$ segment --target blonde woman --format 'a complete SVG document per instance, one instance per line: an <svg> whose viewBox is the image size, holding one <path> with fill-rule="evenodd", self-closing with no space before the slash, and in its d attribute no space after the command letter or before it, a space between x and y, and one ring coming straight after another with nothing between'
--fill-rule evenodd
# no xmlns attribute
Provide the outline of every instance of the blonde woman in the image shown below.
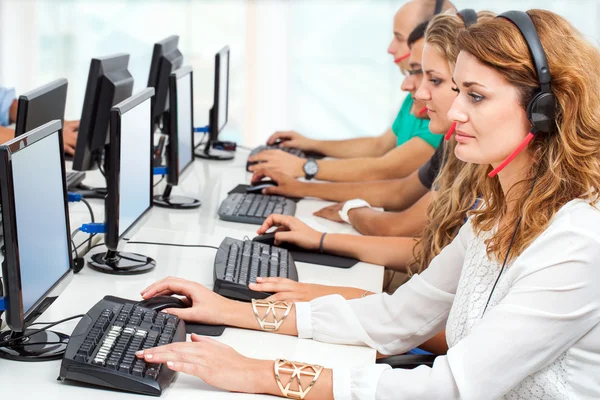
<svg viewBox="0 0 600 400"><path fill-rule="evenodd" d="M596 207L600 185L600 80L600 54L569 22L549 11L531 10L526 13L515 12L473 25L458 35L459 54L453 76L459 93L449 113L456 123L456 157L466 162L488 166L476 176L482 203L456 237L423 272L398 289L393 296L383 294L350 301L334 294L305 303L277 303L282 312L275 314L277 333L331 342L368 345L387 355L413 348L446 327L450 349L447 356L438 357L432 368L422 366L413 370L393 370L383 364L333 370L282 360L271 361L250 359L215 341L194 336L195 343L176 344L145 351L138 356L196 375L215 386L234 391L255 392L291 397L289 391L277 384L290 380L290 371L311 370L316 373L303 378L303 399L491 399L503 397L514 399L600 398L600 267L600 212ZM194 303L192 308L174 311L186 320L224 324L251 329L264 329L264 311L256 316L253 307L275 306L262 300L247 304L226 300L198 284L169 277L143 291L144 298L165 292L185 295ZM276 226L279 217L271 216L270 222Z"/></svg>

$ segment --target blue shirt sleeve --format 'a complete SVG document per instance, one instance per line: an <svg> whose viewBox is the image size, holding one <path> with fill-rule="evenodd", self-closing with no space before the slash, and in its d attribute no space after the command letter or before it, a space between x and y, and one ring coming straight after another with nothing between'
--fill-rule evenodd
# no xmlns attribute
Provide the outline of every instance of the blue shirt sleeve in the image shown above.
<svg viewBox="0 0 600 400"><path fill-rule="evenodd" d="M12 89L4 88L0 87L0 126L6 126L10 125L9 110L11 105L16 98L15 91L16 90Z"/></svg>

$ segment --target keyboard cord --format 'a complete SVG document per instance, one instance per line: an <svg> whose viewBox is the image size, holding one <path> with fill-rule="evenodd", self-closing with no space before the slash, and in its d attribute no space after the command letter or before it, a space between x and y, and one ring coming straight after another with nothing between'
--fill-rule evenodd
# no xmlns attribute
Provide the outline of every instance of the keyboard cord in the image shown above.
<svg viewBox="0 0 600 400"><path fill-rule="evenodd" d="M16 341L28 338L36 334L47 330L55 326L74 319L81 318L85 316L84 314L80 314L70 317L54 322L47 323L45 322L38 322L31 325L48 325L43 328L38 329L34 330L27 334L14 338L0 342L0 348L8 345L15 346L10 344ZM16 346L22 347L30 345L53 344L64 344L64 342L47 342L45 343L29 343L16 344Z"/></svg>

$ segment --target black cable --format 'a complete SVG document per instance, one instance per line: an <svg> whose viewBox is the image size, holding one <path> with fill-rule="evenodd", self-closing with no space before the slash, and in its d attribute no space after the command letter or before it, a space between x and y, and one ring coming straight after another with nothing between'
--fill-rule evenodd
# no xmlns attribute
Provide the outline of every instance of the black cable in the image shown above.
<svg viewBox="0 0 600 400"><path fill-rule="evenodd" d="M28 338L36 334L47 330L55 326L71 320L84 317L84 314L81 314L70 317L54 322L47 324L47 326L30 332L31 333L14 338L0 342L0 347L11 346L11 343L17 341ZM17 345L21 346L25 346L29 344L21 344L17 343ZM31 343L31 345L37 345L37 343ZM37 324L43 324L42 322Z"/></svg>
<svg viewBox="0 0 600 400"><path fill-rule="evenodd" d="M131 241L127 243L130 244L143 244L148 245L169 246L177 247L194 248L210 248L214 249L219 250L219 247L208 245L188 245L184 244L168 243L153 242L141 241Z"/></svg>
<svg viewBox="0 0 600 400"><path fill-rule="evenodd" d="M99 159L98 162L97 162L99 170L105 179L106 179L106 176L104 170L102 166L102 163Z"/></svg>
<svg viewBox="0 0 600 400"><path fill-rule="evenodd" d="M154 184L153 187L156 187L157 186L164 180L165 176L166 175L162 175L162 176L159 181Z"/></svg>
<svg viewBox="0 0 600 400"><path fill-rule="evenodd" d="M91 219L91 222L94 223L95 221L95 217L92 209L90 204L86 199L82 198L81 201L81 202L85 204L89 211Z"/></svg>
<svg viewBox="0 0 600 400"><path fill-rule="evenodd" d="M514 230L508 249L499 274L493 286L489 296L482 314L482 318L485 313L491 300L494 291L501 277L506 265L509 255L517 233L519 227L522 220L522 214L519 218ZM540 160L536 173L526 200L530 197L532 193L536 183L538 177L542 162Z"/></svg>
<svg viewBox="0 0 600 400"><path fill-rule="evenodd" d="M89 235L91 236L83 242L78 246L74 249L78 250L83 246L87 244L89 244L88 247L88 252L91 247L91 239L97 235L97 234L94 233Z"/></svg>
<svg viewBox="0 0 600 400"><path fill-rule="evenodd" d="M204 132L202 137L200 141L196 146L195 144L194 150L203 145L204 143L205 145L204 139L208 136L208 132Z"/></svg>
<svg viewBox="0 0 600 400"><path fill-rule="evenodd" d="M254 149L243 145L239 145L238 143L237 147L242 149L250 151L254 150Z"/></svg>

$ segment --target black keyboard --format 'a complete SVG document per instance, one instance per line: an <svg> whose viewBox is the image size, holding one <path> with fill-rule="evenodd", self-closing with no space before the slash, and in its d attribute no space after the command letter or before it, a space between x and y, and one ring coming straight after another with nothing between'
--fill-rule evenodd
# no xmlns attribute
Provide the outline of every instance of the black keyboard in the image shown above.
<svg viewBox="0 0 600 400"><path fill-rule="evenodd" d="M67 189L71 189L75 188L84 180L86 176L85 172L77 171L69 171L71 172L66 172L66 175Z"/></svg>
<svg viewBox="0 0 600 400"><path fill-rule="evenodd" d="M296 202L281 196L247 193L231 193L221 204L218 211L218 216L223 220L228 221L261 225L268 216L272 214L294 215L296 210Z"/></svg>
<svg viewBox="0 0 600 400"><path fill-rule="evenodd" d="M91 308L78 324L71 337L62 361L59 378L87 383L135 393L159 396L174 378L175 372L161 365L148 363L135 357L135 351L176 342L184 342L186 338L185 323L176 316L136 306L136 302L111 296L107 296Z"/></svg>
<svg viewBox="0 0 600 400"><path fill-rule="evenodd" d="M302 150L295 148L291 148L281 147L277 145L267 146L269 145L261 145L252 150L249 157L253 156L265 150L276 150L278 149L286 152L301 158L309 158ZM257 162L250 162L248 161L246 166L247 170L252 165L257 164Z"/></svg>
<svg viewBox="0 0 600 400"><path fill-rule="evenodd" d="M256 277L282 277L298 281L298 275L295 263L288 250L256 242L239 240L231 238L225 238L219 247L214 264L214 291L222 296L238 300L249 301L253 298L263 299L271 295L271 293L253 291L247 287L249 283L256 283Z"/></svg>

